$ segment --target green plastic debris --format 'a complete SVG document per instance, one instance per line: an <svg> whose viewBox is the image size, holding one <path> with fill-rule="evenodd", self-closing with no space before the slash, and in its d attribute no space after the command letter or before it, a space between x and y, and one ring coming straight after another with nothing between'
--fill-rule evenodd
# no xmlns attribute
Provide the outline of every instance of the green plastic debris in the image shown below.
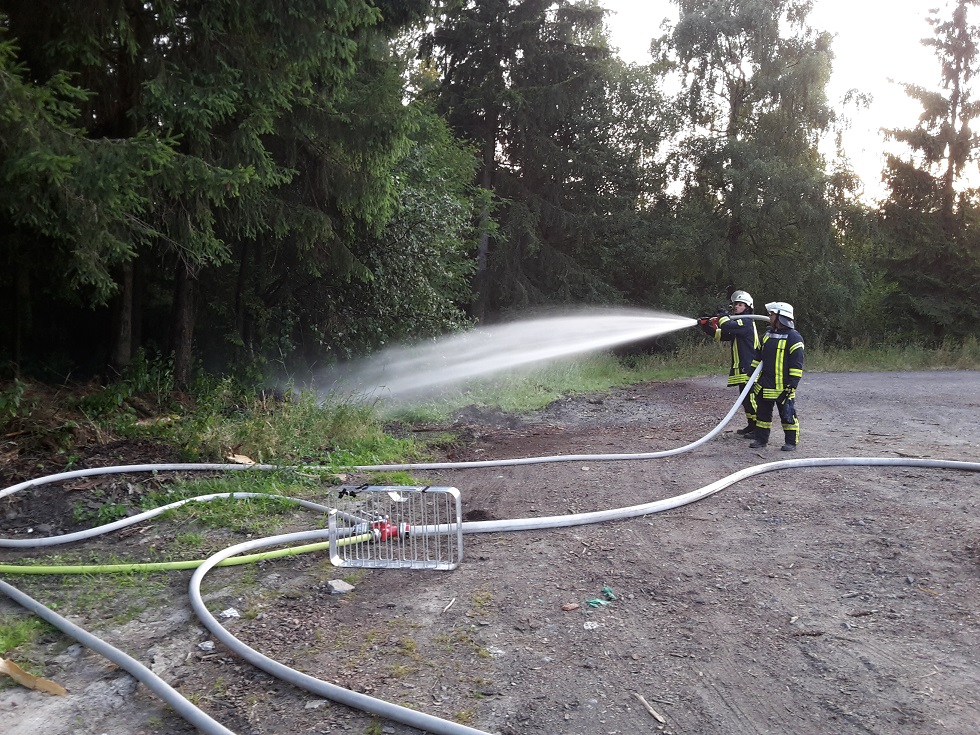
<svg viewBox="0 0 980 735"><path fill-rule="evenodd" d="M586 604L594 608L597 608L610 605L612 601L618 600L612 589L608 586L603 586L602 591L606 599L596 598L586 601Z"/></svg>

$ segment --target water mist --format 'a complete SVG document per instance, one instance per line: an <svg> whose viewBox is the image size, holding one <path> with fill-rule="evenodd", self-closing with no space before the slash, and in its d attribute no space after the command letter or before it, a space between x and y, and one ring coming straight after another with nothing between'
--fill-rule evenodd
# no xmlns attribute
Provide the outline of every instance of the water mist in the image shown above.
<svg viewBox="0 0 980 735"><path fill-rule="evenodd" d="M339 393L386 399L403 399L477 378L531 365L538 366L574 355L591 353L672 332L694 325L695 319L651 311L618 309L588 309L479 327L463 333L449 335L421 345L392 347L348 366L342 375L329 378L322 376L317 382L320 388Z"/></svg>

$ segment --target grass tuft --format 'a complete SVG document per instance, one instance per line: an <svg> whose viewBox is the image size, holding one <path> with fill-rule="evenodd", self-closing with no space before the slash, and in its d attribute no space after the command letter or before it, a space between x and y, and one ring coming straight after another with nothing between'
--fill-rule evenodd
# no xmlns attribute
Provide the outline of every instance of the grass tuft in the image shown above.
<svg viewBox="0 0 980 735"><path fill-rule="evenodd" d="M878 345L868 342L856 343L846 350L834 347L823 349L807 349L807 369L820 372L898 372L944 370L974 370L980 368L980 341L975 337L969 337L961 343L948 341L937 348L931 349L909 343L901 344Z"/></svg>
<svg viewBox="0 0 980 735"><path fill-rule="evenodd" d="M45 633L54 630L51 626L38 618L29 615L11 614L0 614L0 656L5 656L11 651L25 644L33 643Z"/></svg>

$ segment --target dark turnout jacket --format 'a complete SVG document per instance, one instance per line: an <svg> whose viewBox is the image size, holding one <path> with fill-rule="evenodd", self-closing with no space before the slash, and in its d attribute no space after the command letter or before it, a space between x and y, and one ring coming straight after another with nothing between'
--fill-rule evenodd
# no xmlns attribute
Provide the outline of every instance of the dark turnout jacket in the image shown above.
<svg viewBox="0 0 980 735"><path fill-rule="evenodd" d="M762 347L759 359L753 363L753 370L761 359L763 366L758 382L764 399L775 400L784 390L797 388L802 377L804 365L804 345L802 337L796 330L780 326L776 331L768 330L762 338Z"/></svg>
<svg viewBox="0 0 980 735"><path fill-rule="evenodd" d="M727 383L728 387L744 385L756 365L760 347L760 341L754 320L742 315L728 315L718 318L718 326L713 337L717 341L726 341L732 343L732 363Z"/></svg>

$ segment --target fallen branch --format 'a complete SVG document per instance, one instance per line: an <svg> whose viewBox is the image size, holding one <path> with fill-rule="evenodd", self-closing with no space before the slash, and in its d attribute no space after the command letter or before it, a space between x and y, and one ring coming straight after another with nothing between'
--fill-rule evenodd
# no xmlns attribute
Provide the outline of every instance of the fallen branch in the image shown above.
<svg viewBox="0 0 980 735"><path fill-rule="evenodd" d="M665 718L658 713L640 694L634 692L634 695L645 708L652 717L662 724L666 723Z"/></svg>

